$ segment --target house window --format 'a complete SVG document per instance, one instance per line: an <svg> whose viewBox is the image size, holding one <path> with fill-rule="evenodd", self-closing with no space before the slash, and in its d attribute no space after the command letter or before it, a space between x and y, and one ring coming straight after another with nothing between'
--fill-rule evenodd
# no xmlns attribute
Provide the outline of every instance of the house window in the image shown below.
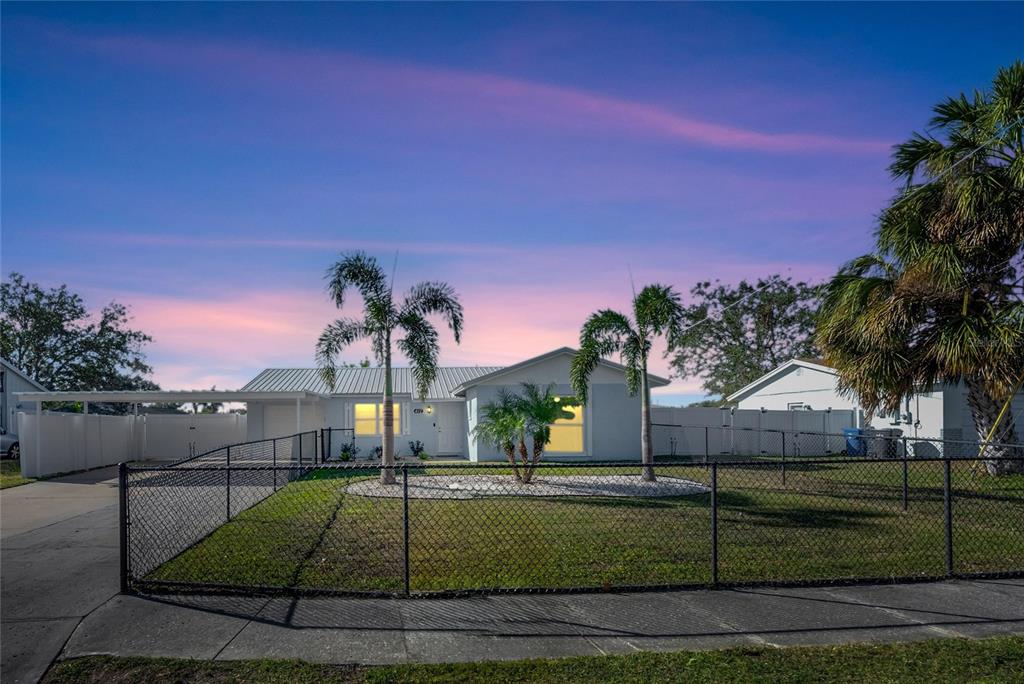
<svg viewBox="0 0 1024 684"><path fill-rule="evenodd" d="M360 403L354 405L354 431L356 436L373 436L382 434L384 425L383 404ZM393 422L396 434L401 432L401 417L400 404L393 402Z"/></svg>
<svg viewBox="0 0 1024 684"><path fill-rule="evenodd" d="M571 418L562 418L555 421L551 426L551 440L547 447L547 451L556 452L579 453L584 452L583 425L583 406L564 406L565 410L573 414Z"/></svg>
<svg viewBox="0 0 1024 684"><path fill-rule="evenodd" d="M793 410L801 410L805 409L805 404L802 402L793 402L787 404L787 409L792 411Z"/></svg>

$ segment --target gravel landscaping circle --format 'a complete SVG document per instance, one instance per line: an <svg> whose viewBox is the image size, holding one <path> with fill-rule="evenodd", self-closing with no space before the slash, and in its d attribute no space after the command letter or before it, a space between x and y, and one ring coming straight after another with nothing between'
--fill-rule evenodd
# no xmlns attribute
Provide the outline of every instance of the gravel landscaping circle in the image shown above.
<svg viewBox="0 0 1024 684"><path fill-rule="evenodd" d="M529 485L521 484L510 475L440 475L410 477L408 484L409 497L420 499L466 499L499 496L536 496L667 497L690 496L708 493L711 488L693 481L672 477L659 477L656 482L644 482L639 475L623 475L535 476ZM353 483L347 487L347 492L358 496L400 498L403 494L402 484L384 485L374 478Z"/></svg>

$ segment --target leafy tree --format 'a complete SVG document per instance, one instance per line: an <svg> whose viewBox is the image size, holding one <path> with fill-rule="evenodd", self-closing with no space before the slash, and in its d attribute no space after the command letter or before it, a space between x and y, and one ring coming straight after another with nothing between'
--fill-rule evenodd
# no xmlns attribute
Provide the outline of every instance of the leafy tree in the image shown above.
<svg viewBox="0 0 1024 684"><path fill-rule="evenodd" d="M851 261L828 283L818 326L818 342L839 373L840 386L848 393L857 395L867 410L895 410L903 398L941 383L964 383L978 439L1010 444L1018 443L1013 413L1006 414L996 428L998 415L1024 374L1024 304L1021 297L1024 237L1024 63L1019 61L998 71L990 90L946 99L933 108L932 133L917 134L895 148L890 172L905 185L881 215L876 235L877 251ZM991 474L1020 469L1020 465L990 459L985 462ZM995 448L988 453L1000 456L1020 449Z"/></svg>
<svg viewBox="0 0 1024 684"><path fill-rule="evenodd" d="M453 332L456 342L460 340L463 322L463 309L453 288L443 282L422 282L413 286L399 303L393 299L392 286L376 259L358 251L342 255L327 271L328 293L339 310L343 307L347 290L354 287L363 299L363 318L341 318L329 324L322 332L316 346L316 358L325 381L334 388L337 372L336 357L344 349L360 339L369 339L375 360L385 369L385 385L383 393L382 482L389 485L395 482L394 464L395 460L393 414L392 342L409 361L418 396L423 399L436 375L439 352L438 332L426 317L431 314L439 314ZM405 334L401 339L394 339L400 332Z"/></svg>
<svg viewBox="0 0 1024 684"><path fill-rule="evenodd" d="M131 319L128 307L113 301L94 313L89 311L80 295L72 292L64 285L46 290L17 273L11 273L7 281L0 285L0 353L50 390L140 390L159 389L147 376L153 371L145 360L144 346L153 340L147 335L130 327ZM127 406L114 404L108 410L124 412Z"/></svg>
<svg viewBox="0 0 1024 684"><path fill-rule="evenodd" d="M685 308L681 331L672 341L673 367L681 377L701 377L705 392L725 398L787 360L797 357L812 357L817 355L814 339L814 323L820 287L774 275L751 284L744 280L736 286L708 281L697 283L690 292L693 303Z"/></svg>
<svg viewBox="0 0 1024 684"><path fill-rule="evenodd" d="M677 331L684 312L677 293L669 286L655 284L644 287L633 299L633 320L621 313L607 309L592 314L583 325L580 335L580 349L573 359L570 368L570 379L577 399L583 404L587 403L589 378L603 357L618 353L626 370L627 388L632 395L641 394L641 448L644 480L655 481L651 437L650 394L648 371L648 361L654 337L665 336L670 340Z"/></svg>

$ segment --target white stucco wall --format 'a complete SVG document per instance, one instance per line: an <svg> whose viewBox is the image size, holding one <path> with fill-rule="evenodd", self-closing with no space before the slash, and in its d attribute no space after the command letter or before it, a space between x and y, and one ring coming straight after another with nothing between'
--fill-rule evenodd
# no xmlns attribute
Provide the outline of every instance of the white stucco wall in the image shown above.
<svg viewBox="0 0 1024 684"><path fill-rule="evenodd" d="M600 365L592 375L589 402L584 408L583 423L584 453L546 452L545 459L631 460L640 458L640 396L628 396L623 371ZM569 379L570 354L556 356L526 367L512 370L467 389L467 429L470 433L475 426L483 406L496 399L502 387L517 392L524 381L544 385L555 383L554 393L565 395L573 395ZM492 446L470 439L468 447L469 459L475 461L504 460L504 455Z"/></svg>

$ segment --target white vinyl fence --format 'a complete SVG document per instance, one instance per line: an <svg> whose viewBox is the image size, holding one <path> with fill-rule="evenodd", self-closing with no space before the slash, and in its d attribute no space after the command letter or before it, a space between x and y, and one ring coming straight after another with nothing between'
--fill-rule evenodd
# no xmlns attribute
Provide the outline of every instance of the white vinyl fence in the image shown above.
<svg viewBox="0 0 1024 684"><path fill-rule="evenodd" d="M700 456L705 454L714 455L756 456L765 453L781 453L794 454L800 447L799 433L841 435L843 429L856 426L856 416L854 410L775 410L706 408L702 407L682 408L653 406L652 411L652 440L655 455ZM841 437L834 436L829 438L803 439L804 448L822 452L839 451L845 446Z"/></svg>
<svg viewBox="0 0 1024 684"><path fill-rule="evenodd" d="M124 461L141 460L176 460L232 443L246 441L246 416L238 414L185 415L181 414L155 414L118 416L53 412L44 412L39 420L38 435L40 444L36 443L37 415L22 412L18 414L18 430L22 473L28 477L38 477L111 465Z"/></svg>

